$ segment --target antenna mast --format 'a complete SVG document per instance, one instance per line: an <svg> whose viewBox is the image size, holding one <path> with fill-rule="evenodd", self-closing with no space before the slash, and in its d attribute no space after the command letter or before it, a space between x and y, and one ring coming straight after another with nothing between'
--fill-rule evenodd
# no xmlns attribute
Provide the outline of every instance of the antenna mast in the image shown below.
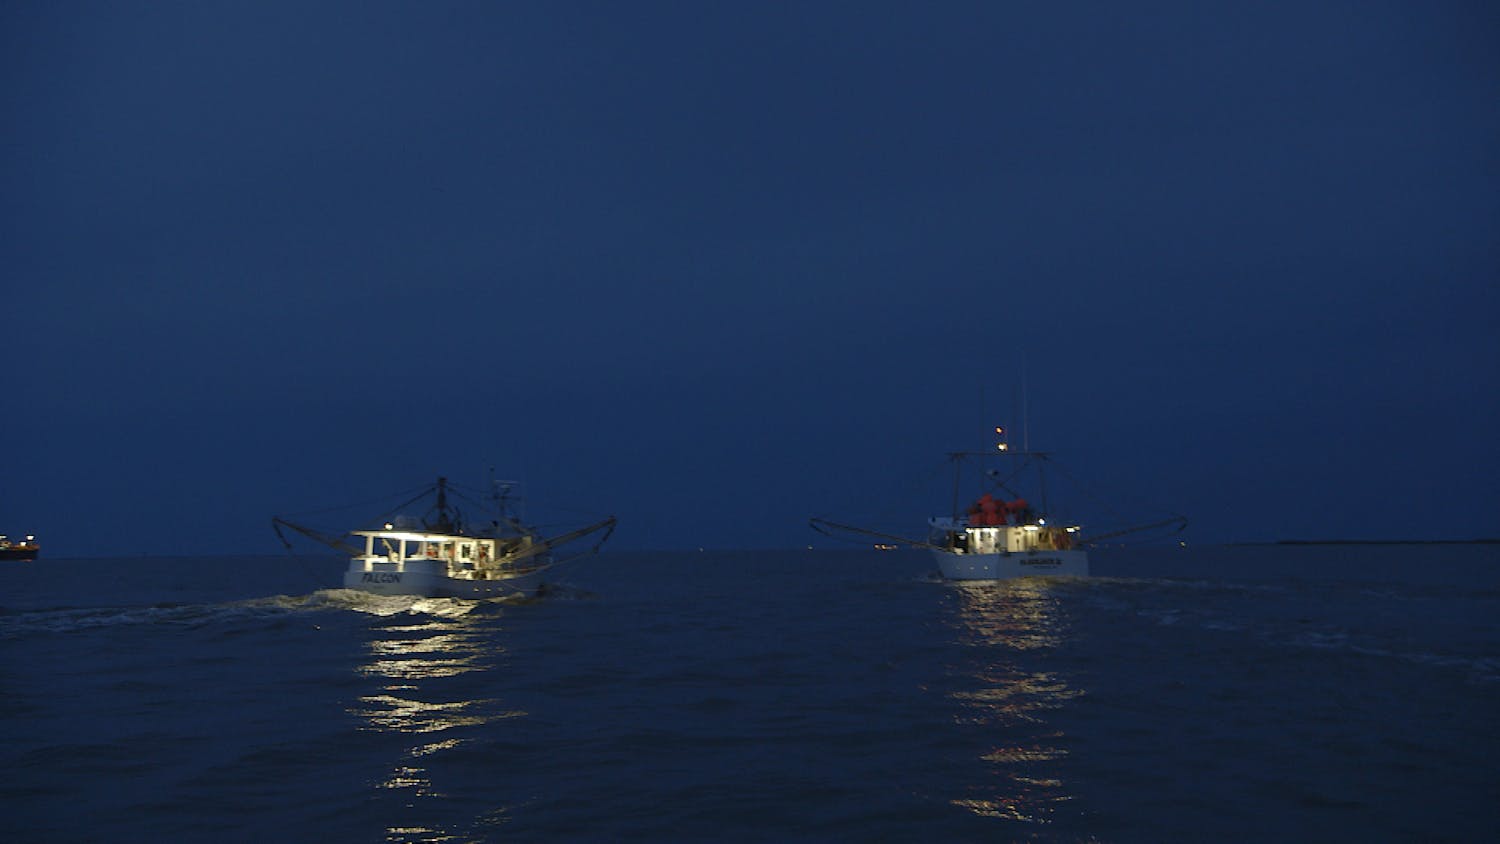
<svg viewBox="0 0 1500 844"><path fill-rule="evenodd" d="M1027 407L1028 394L1027 381L1027 371L1025 353L1023 348L1021 359L1021 385L1022 393L1021 402L1023 445L1023 452L1029 453L1029 417Z"/></svg>

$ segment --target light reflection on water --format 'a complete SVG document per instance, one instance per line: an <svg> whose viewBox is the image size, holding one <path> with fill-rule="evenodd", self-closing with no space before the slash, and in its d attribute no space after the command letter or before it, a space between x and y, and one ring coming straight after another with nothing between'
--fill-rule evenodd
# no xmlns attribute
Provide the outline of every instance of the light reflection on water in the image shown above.
<svg viewBox="0 0 1500 844"><path fill-rule="evenodd" d="M419 633L432 630L432 635L409 638L375 640L369 643L369 652L377 658L359 668L362 675L409 681L453 676L484 670L478 659L478 649L474 646L472 633L448 632L448 625L431 624L399 628L386 628L385 633ZM409 684L385 687L389 689L415 688Z"/></svg>
<svg viewBox="0 0 1500 844"><path fill-rule="evenodd" d="M1060 761L1066 757L1065 735L1048 725L1048 715L1084 693L1059 674L1036 663L1066 640L1070 631L1057 599L1057 582L1044 579L1027 579L997 583L956 583L957 608L950 618L960 642L968 648L962 671L966 688L950 694L960 705L956 722L979 733L987 749L979 755L991 775L973 784L950 802L981 816L1040 824L1050 823L1060 804L1073 799L1060 775Z"/></svg>
<svg viewBox="0 0 1500 844"><path fill-rule="evenodd" d="M375 682L377 686L347 709L363 723L365 729L410 737L412 742L382 781L375 783L376 790L400 795L406 815L419 804L409 802L418 798L440 800L451 797L433 784L429 770L432 759L473 741L473 731L491 723L527 716L527 712L510 708L496 698L472 694L474 689L495 687L484 675L500 669L507 653L499 640L500 616L491 602L456 601L443 599L375 598L354 607L383 619L371 627L365 660L354 669L358 675ZM386 828L387 841L434 841L452 839L452 833L426 825L404 823ZM409 624L399 616L410 615Z"/></svg>
<svg viewBox="0 0 1500 844"><path fill-rule="evenodd" d="M463 727L476 726L505 718L521 717L527 713L520 711L484 711L493 708L497 701L481 699L438 703L429 703L391 695L362 696L359 701L367 707L352 710L375 728L395 732L422 734Z"/></svg>

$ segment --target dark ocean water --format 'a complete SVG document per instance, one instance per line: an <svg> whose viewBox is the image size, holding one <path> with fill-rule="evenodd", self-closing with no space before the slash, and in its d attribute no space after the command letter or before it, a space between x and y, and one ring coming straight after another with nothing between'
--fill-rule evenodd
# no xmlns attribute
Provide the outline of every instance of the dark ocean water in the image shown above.
<svg viewBox="0 0 1500 844"><path fill-rule="evenodd" d="M341 561L267 558L53 560L3 564L8 589L0 605L0 787L5 841L1121 841L1500 841L1500 545L1246 547L1095 552L1095 579L966 585L937 582L921 552L612 553L571 565L551 597L513 603L373 598L337 590Z"/></svg>

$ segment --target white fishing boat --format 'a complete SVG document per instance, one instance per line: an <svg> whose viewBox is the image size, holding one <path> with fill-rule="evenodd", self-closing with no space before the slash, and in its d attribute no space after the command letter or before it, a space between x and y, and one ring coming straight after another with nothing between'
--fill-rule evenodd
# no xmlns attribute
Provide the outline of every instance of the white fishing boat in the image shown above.
<svg viewBox="0 0 1500 844"><path fill-rule="evenodd" d="M279 517L272 518L279 536L283 526L351 555L343 580L344 588L377 594L474 599L536 594L550 571L563 562L593 553L608 539L616 524L614 516L548 538L537 528L524 524L514 511L513 482L492 482L495 513L488 523L475 530L466 526L461 512L448 500L453 489L446 478L441 478L398 509L403 509L430 498L434 501L422 517L394 514L381 518L377 527L349 531L355 543ZM558 560L557 548L592 535L598 536L589 550Z"/></svg>
<svg viewBox="0 0 1500 844"><path fill-rule="evenodd" d="M986 491L963 516L932 517L929 521L929 545L943 578L957 580L1001 580L1034 575L1086 576L1090 573L1087 551L1074 545L1080 526L1049 524L1047 518L1033 510L1026 499L1001 500Z"/></svg>
<svg viewBox="0 0 1500 844"><path fill-rule="evenodd" d="M915 540L818 518L811 520L812 527L827 535L852 534L871 536L929 550L935 559L942 578L953 580L1003 580L1033 576L1083 577L1091 574L1086 544L1106 538L1153 528L1186 526L1186 518L1178 517L1085 538L1080 525L1049 515L1045 472L1051 461L1047 453L1027 450L1011 451L1003 428L997 427L994 451L950 453L954 473L952 513L929 518L927 539ZM961 507L960 491L965 467L971 463L984 468L978 473L979 493L967 507ZM1018 491L1024 479L1036 490L1038 501L1036 505Z"/></svg>

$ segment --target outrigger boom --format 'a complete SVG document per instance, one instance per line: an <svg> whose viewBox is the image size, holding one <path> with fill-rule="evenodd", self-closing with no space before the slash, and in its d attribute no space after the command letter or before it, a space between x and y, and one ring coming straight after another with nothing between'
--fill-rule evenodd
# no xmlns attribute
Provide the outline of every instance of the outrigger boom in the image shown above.
<svg viewBox="0 0 1500 844"><path fill-rule="evenodd" d="M596 542L595 549L609 539L617 523L617 518L612 516L594 524L548 539L537 542L525 550L511 554L506 558L508 562L514 563L542 553L549 552L562 545L606 528L608 532Z"/></svg>
<svg viewBox="0 0 1500 844"><path fill-rule="evenodd" d="M809 522L810 527L827 536L835 536L824 528L832 528L839 531L870 536L894 541L915 547L941 550L941 546L935 545L931 543L858 527L843 524L820 518L812 518Z"/></svg>
<svg viewBox="0 0 1500 844"><path fill-rule="evenodd" d="M273 529L286 548L291 549L292 545L281 532L281 528L285 527L324 545L351 556L361 553L360 549L351 544L344 542L341 538L329 535L320 531L288 521L279 517L272 517Z"/></svg>
<svg viewBox="0 0 1500 844"><path fill-rule="evenodd" d="M1171 518L1113 531L1103 534L1087 537L1079 540L1080 544L1096 544L1102 540L1115 538L1121 536L1175 525L1178 533L1187 528L1188 522L1187 517L1178 515Z"/></svg>

